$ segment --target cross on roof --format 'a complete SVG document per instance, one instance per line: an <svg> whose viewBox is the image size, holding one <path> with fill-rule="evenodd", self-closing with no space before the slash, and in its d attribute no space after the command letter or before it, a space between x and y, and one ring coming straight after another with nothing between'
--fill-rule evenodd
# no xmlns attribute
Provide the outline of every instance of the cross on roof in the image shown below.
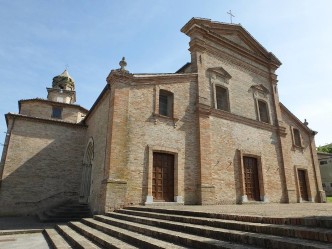
<svg viewBox="0 0 332 249"><path fill-rule="evenodd" d="M229 12L226 13L230 15L230 18L232 24L232 17L236 17L231 13L231 9Z"/></svg>

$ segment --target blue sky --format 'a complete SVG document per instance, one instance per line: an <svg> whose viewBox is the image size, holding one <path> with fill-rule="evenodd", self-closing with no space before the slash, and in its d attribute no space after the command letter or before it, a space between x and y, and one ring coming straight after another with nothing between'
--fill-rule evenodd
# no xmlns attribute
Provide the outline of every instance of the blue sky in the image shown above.
<svg viewBox="0 0 332 249"><path fill-rule="evenodd" d="M39 97L45 99L47 95L46 88L51 86L52 78L62 72L68 64L68 71L75 80L77 93L77 104L89 109L106 83L106 78L111 69L118 68L120 59L125 56L128 64L127 69L134 73L174 72L191 59L188 49L189 38L180 31L181 27L193 17L209 18L216 21L229 22L229 17L226 12L231 9L235 16L232 22L241 24L268 50L274 53L283 64L277 72L279 81L279 93L282 102L301 120L307 119L311 128L319 132L316 138L316 145L322 145L332 142L332 100L331 96L332 48L332 1L326 0L308 1L230 0L134 0L111 1L101 0L97 1L51 0L0 0L0 143L3 143L6 129L4 113L18 111L17 100Z"/></svg>

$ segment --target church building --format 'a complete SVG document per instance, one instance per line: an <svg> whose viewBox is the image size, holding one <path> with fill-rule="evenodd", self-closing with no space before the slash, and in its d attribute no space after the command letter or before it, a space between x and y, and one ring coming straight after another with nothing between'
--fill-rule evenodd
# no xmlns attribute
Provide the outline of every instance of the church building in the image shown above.
<svg viewBox="0 0 332 249"><path fill-rule="evenodd" d="M5 115L8 128L0 164L0 215L26 215L50 208L69 200L88 203L93 213L102 213L130 205L196 205L270 203L325 202L325 195L322 185L315 143L315 132L291 113L279 100L276 71L281 64L277 57L266 49L240 25L217 22L207 19L193 18L180 30L190 38L189 47L192 60L174 73L145 74L133 74L126 70L127 63L124 57L120 62L120 68L111 71L106 79L107 83L92 107L88 110L76 104L75 82L67 71L53 78L52 86L47 89L47 99L36 98L19 100L19 114L9 113Z"/></svg>

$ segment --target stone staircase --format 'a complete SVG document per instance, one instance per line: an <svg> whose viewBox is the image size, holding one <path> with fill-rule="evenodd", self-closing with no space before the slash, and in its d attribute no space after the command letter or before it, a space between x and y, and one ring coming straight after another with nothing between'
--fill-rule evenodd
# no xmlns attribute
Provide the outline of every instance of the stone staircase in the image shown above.
<svg viewBox="0 0 332 249"><path fill-rule="evenodd" d="M71 221L80 220L83 218L87 218L92 217L92 215L90 209L88 205L70 201L71 202L66 202L56 207L38 214L38 217L40 221L45 222L50 222L63 223Z"/></svg>
<svg viewBox="0 0 332 249"><path fill-rule="evenodd" d="M173 210L149 207L130 207L103 215L96 215L92 218L85 218L80 221L72 221L65 225L56 225L55 229L44 229L44 236L52 248L173 248L221 248L244 249L257 248L308 249L319 248L323 249L332 248L332 220L315 218L274 218L254 216L206 213L202 212Z"/></svg>

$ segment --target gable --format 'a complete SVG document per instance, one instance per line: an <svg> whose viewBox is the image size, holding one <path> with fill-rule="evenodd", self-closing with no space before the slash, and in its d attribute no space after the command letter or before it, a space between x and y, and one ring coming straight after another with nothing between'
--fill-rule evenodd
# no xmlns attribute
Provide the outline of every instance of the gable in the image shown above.
<svg viewBox="0 0 332 249"><path fill-rule="evenodd" d="M209 19L192 18L181 30L184 33L191 37L200 38L204 38L221 44L235 51L239 51L243 54L247 54L249 56L253 56L265 62L273 65L277 68L282 64L275 55L264 48L245 28L238 24L232 24L212 21Z"/></svg>
<svg viewBox="0 0 332 249"><path fill-rule="evenodd" d="M262 53L256 49L255 48L254 46L247 41L245 39L240 33L234 31L232 32L226 32L222 30L218 29L212 29L211 31L214 33L218 34L218 35L232 43L233 43L240 47L250 51L250 52L255 53Z"/></svg>

